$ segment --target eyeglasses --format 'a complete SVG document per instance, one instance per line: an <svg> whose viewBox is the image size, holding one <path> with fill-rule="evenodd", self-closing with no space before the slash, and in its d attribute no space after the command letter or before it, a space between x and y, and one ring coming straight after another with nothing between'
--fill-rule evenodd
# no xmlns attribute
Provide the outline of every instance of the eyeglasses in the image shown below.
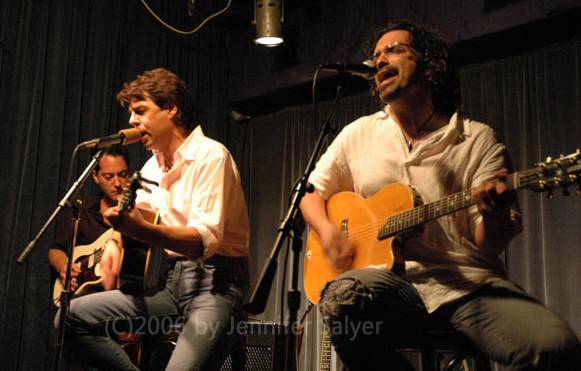
<svg viewBox="0 0 581 371"><path fill-rule="evenodd" d="M416 56L420 57L417 51L410 44L398 42L395 42L388 45L382 49L374 52L372 56L372 60L376 66L383 53L384 54L389 55L401 54L405 53L408 49L412 51Z"/></svg>

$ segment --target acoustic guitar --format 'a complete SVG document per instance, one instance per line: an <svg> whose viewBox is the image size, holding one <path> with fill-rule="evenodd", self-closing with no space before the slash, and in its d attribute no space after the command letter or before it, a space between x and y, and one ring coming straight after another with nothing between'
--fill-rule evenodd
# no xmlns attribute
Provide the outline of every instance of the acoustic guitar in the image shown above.
<svg viewBox="0 0 581 371"><path fill-rule="evenodd" d="M122 245L121 255L118 278L118 288L127 292L147 292L157 289L163 284L165 263L165 254L163 249L151 246L122 235L120 241ZM105 232L91 244L75 246L73 250L73 261L80 267L80 272L76 278L78 286L73 294L73 298L102 290L103 275L100 265L106 242L120 234L112 228ZM135 207L136 192L141 186L142 179L138 171L130 178L118 203L119 213L125 213ZM55 280L53 291L53 301L56 306L60 307L60 297L64 287L60 277ZM159 223L159 215L151 210L138 208L143 217L148 221L155 224Z"/></svg>
<svg viewBox="0 0 581 371"><path fill-rule="evenodd" d="M123 247L120 261L120 265L118 279L118 286L122 291L134 293L147 292L156 290L162 286L165 278L166 258L165 252L162 248L148 245L123 235ZM124 213L130 211L135 205L136 191L141 188L148 189L143 187L142 182L152 182L142 178L139 172L135 172L131 177L121 198L118 204L119 212ZM154 212L150 209L138 208L139 211L146 220L154 224L159 223L159 213Z"/></svg>
<svg viewBox="0 0 581 371"><path fill-rule="evenodd" d="M434 202L423 205L413 189L400 183L395 183L386 186L369 198L365 199L352 192L340 192L332 196L326 203L326 207L329 220L339 228L349 240L354 248L355 254L351 269L362 268L371 265L386 265L388 269L392 269L394 260L392 248L395 237L418 227L427 222L474 205L470 189L455 193ZM539 163L533 168L511 174L507 177L506 182L511 189L527 189L539 192L548 192L552 198L552 189L563 188L563 194L568 196L567 186L576 185L581 189L581 165L579 161L581 152L578 148L575 153L555 159L548 157L545 162ZM315 231L311 230L308 237L304 266L304 286L307 297L314 304L319 303L321 291L326 283L334 279L339 274L329 263L323 254L319 239Z"/></svg>

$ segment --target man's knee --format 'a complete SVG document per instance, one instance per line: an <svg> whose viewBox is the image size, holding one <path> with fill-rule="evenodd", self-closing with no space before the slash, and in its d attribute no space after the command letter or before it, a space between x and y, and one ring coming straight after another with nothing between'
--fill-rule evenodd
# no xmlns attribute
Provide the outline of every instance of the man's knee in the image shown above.
<svg viewBox="0 0 581 371"><path fill-rule="evenodd" d="M320 305L320 309L324 320L327 324L332 321L336 321L346 317L350 317L356 314L360 314L367 311L369 304L373 301L373 296L368 288L364 286L362 282L353 278L342 278L333 281L327 285L323 292Z"/></svg>
<svg viewBox="0 0 581 371"><path fill-rule="evenodd" d="M544 327L542 332L530 333L526 342L517 347L513 345L512 351L507 354L507 358L500 362L512 367L525 370L569 370L571 366L581 367L581 349L578 340L571 330L565 327L562 328L558 327L550 328ZM506 344L509 349L511 344Z"/></svg>
<svg viewBox="0 0 581 371"><path fill-rule="evenodd" d="M575 367L572 369L581 369L581 346L578 339L570 329L567 328L560 331L555 331L546 335L543 342L539 346L539 351L535 365L542 370L551 370L555 369L564 370L568 367Z"/></svg>

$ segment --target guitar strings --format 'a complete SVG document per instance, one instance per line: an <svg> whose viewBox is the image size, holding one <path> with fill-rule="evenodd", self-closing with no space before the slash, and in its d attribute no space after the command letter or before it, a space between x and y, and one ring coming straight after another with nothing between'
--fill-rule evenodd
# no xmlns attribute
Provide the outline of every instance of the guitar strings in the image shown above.
<svg viewBox="0 0 581 371"><path fill-rule="evenodd" d="M443 212L442 216L449 212L468 204L471 204L471 198L467 198L471 191L465 190L448 196L438 201L404 211L387 217L383 220L374 221L348 230L350 236L358 236L369 233L379 233L380 229L385 226L387 230L394 234L410 228L416 225L421 224L433 219L433 216Z"/></svg>
<svg viewBox="0 0 581 371"><path fill-rule="evenodd" d="M351 238L358 237L358 238L374 234L379 237L380 228L386 227L386 229L394 234L434 219L434 215L439 217L473 204L471 197L472 189L467 189L447 196L437 201L410 209L387 217L383 220L374 221L348 230L348 234ZM513 188L515 188L516 173L512 173L507 176L504 182ZM438 216L439 213L443 214Z"/></svg>

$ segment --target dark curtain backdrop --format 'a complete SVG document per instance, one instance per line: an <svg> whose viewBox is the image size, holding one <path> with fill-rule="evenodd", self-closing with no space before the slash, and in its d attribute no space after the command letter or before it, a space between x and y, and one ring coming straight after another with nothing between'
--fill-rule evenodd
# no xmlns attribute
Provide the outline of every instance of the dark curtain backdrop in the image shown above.
<svg viewBox="0 0 581 371"><path fill-rule="evenodd" d="M50 228L24 266L16 264L16 258L29 241L38 231L64 194L69 162L74 145L84 140L113 133L127 126L128 114L115 102L115 95L124 81L128 81L144 70L156 67L165 67L176 72L188 83L194 95L198 122L204 123L206 134L223 141L227 118L226 102L227 74L216 61L222 60L226 49L226 33L218 27L209 27L197 35L183 37L165 30L147 13L139 1L62 0L56 1L1 1L0 6L0 120L3 133L0 144L0 160L2 164L1 190L3 195L0 210L6 216L1 222L0 247L0 370L25 370L50 369L54 339L52 320L54 313L49 297L52 286L46 255L55 230ZM195 22L186 19L185 6L176 8L174 2L148 1L164 19L179 27L188 28ZM129 148L134 167L139 169L148 155L138 144ZM76 174L88 164L89 154L81 150Z"/></svg>
<svg viewBox="0 0 581 371"><path fill-rule="evenodd" d="M45 254L55 230L50 229L24 266L16 265L16 258L64 195L68 164L75 143L115 132L126 126L127 115L113 99L122 84L144 69L163 66L176 71L191 86L196 102L199 122L203 124L208 135L226 143L238 161L249 206L252 228L252 271L254 279L269 254L280 219L286 213L291 187L302 172L319 131L308 106L288 106L281 111L252 119L247 125L233 124L229 118L229 100L241 97L246 87L252 91L253 79L235 66L237 61L254 60L267 52L240 43L237 31L251 27L246 24L230 30L213 23L197 35L184 38L164 30L148 15L138 1L88 0L0 2L0 123L3 133L0 140L0 158L3 174L0 185L3 196L0 209L4 217L0 226L0 370L50 369L55 335L52 328L51 279ZM462 66L464 112L493 126L509 149L516 169L526 168L548 156L571 152L581 145L581 41L579 35L561 42L532 49L509 57ZM525 232L512 243L504 256L512 278L564 317L581 335L579 284L581 277L580 221L581 198L575 195L550 199L523 190L519 198L525 217ZM359 116L376 111L378 104L364 93L342 99L334 121L339 128ZM303 370L315 370L319 356L319 320L315 310L308 316L300 363ZM280 320L285 277L284 250L266 311L257 318L269 322ZM170 23L188 29L193 20L186 18L184 5L160 0L150 2ZM347 17L355 32L341 31L341 45L356 45L364 32L357 28L356 19ZM129 147L135 167L139 167L148 155L138 145ZM351 55L339 47L336 55L320 55L319 62ZM88 163L88 153L81 153L77 172ZM321 117L331 105L328 101L320 105ZM425 2L419 1L413 13L421 13ZM333 20L336 28L342 29L341 16ZM262 79L272 69L257 72ZM377 21L381 15L373 12L369 17ZM320 28L332 32L328 23Z"/></svg>

